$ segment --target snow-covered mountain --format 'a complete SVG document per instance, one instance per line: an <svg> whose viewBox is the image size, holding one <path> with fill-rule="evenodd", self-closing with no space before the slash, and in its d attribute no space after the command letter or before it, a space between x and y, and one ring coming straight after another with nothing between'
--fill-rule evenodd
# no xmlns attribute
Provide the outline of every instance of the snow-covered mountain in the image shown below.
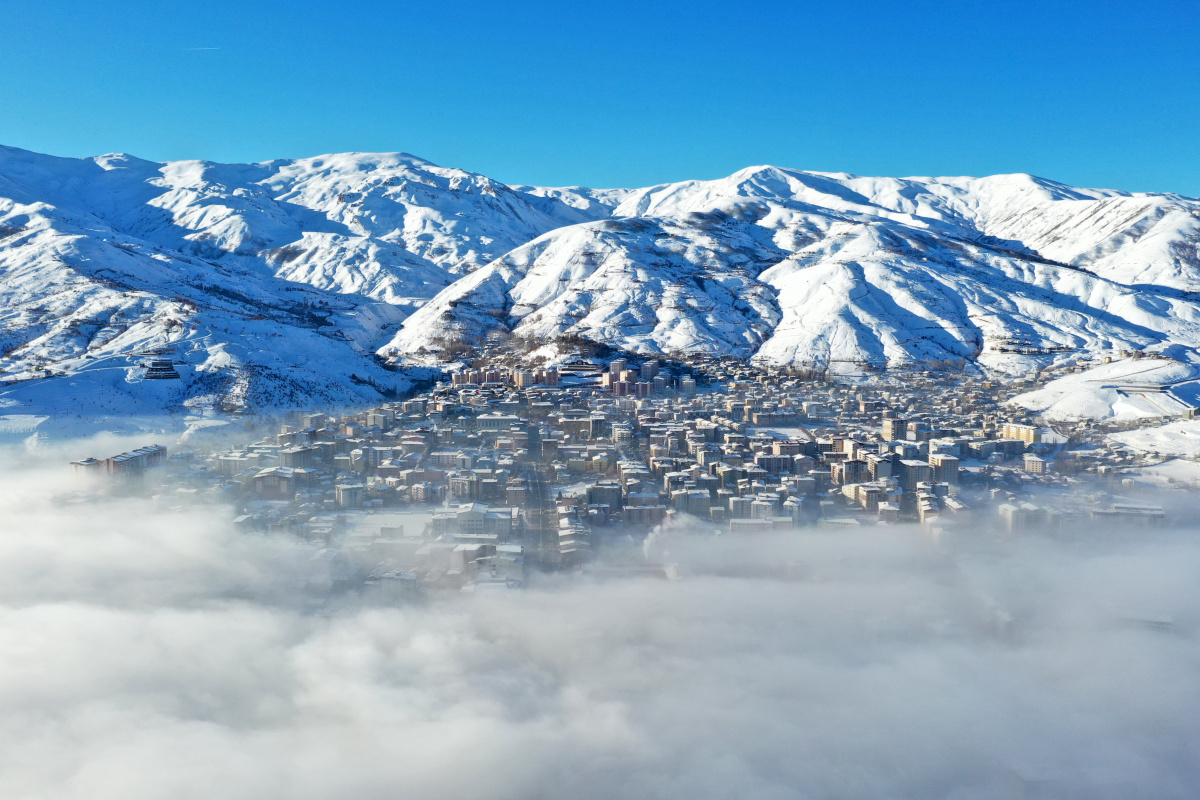
<svg viewBox="0 0 1200 800"><path fill-rule="evenodd" d="M631 191L615 208L612 219L552 231L445 289L408 320L387 351L399 353L436 352L442 344L500 327L531 338L573 332L641 351L683 350L752 356L763 363L889 363L917 360L963 359L998 369L1026 369L1030 355L1112 349L1140 349L1165 343L1197 344L1200 316L1194 291L1200 287L1200 202L1171 195L1144 195L1072 188L1023 175L983 178L869 178L758 167L715 181L691 181Z"/></svg>
<svg viewBox="0 0 1200 800"><path fill-rule="evenodd" d="M198 162L155 163L120 154L73 160L0 147L0 403L97 413L217 404L226 407L368 401L409 381L383 359L434 362L446 347L497 332L540 340L569 333L640 352L730 354L767 363L881 364L917 360L960 359L1003 371L1092 351L1200 344L1200 201L1173 195L1079 189L1021 174L975 178L877 178L756 166L715 181L689 181L629 190L513 186L402 154L347 154L239 165ZM182 380L145 382L141 363L155 350L171 353Z"/></svg>
<svg viewBox="0 0 1200 800"><path fill-rule="evenodd" d="M0 147L0 380L0 404L74 410L87 415L160 412L184 404L230 408L299 404L366 402L411 383L405 375L387 369L373 353L409 313L463 274L552 229L608 215L623 194L556 189L517 190L475 174L440 167L404 154L350 154L248 165L181 162L158 164L120 154L73 160ZM153 350L177 360L182 381L144 382L142 366Z"/></svg>

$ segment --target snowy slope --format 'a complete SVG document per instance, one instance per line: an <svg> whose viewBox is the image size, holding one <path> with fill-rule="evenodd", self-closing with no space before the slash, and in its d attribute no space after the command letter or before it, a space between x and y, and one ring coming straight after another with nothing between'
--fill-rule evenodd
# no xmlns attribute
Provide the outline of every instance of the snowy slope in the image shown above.
<svg viewBox="0 0 1200 800"><path fill-rule="evenodd" d="M411 383L404 375L386 368L374 354L409 313L463 274L554 228L607 216L623 194L574 188L516 190L476 174L444 168L405 154L347 154L245 165L181 162L161 164L119 154L86 159L59 158L0 147L0 379L0 400L52 413L66 406L83 415L154 413L187 407L255 408L276 405L368 402ZM152 350L177 360L181 381L144 381L141 377Z"/></svg>
<svg viewBox="0 0 1200 800"><path fill-rule="evenodd" d="M1165 343L1200 344L1200 317L1194 297L1171 283L1132 286L1093 269L1048 258L1013 236L1014 219L1043 209L1050 218L1058 204L1113 201L1119 193L1074 189L1027 176L997 176L985 179L872 179L756 166L719 181L692 181L637 190L626 195L614 212L617 220L554 231L445 290L412 317L383 352L417 354L498 329L531 338L569 332L642 352L726 352L768 363L883 364L920 360L967 360L998 370L1025 370L1031 357L1068 358L1080 352L1140 349ZM1095 237L1089 229L1077 237L1090 248ZM1195 202L1161 196L1159 201L1195 206ZM721 333L722 320L737 334Z"/></svg>
<svg viewBox="0 0 1200 800"><path fill-rule="evenodd" d="M371 345L404 317L402 308L365 299L349 300L286 284L268 275L243 275L193 257L165 255L126 238L95 239L44 209L27 213L29 224L0 242L0 270L7 300L1 313L4 382L0 395L51 413L65 409L88 416L119 415L135 410L148 415L192 403L228 409L297 404L309 398L330 403L366 402L380 394L351 376L394 390L409 385L405 377L383 369L371 355ZM153 351L177 361L180 381L145 381L142 366Z"/></svg>
<svg viewBox="0 0 1200 800"><path fill-rule="evenodd" d="M1200 459L1200 420L1183 420L1168 423L1160 426L1153 426L1110 434L1107 439L1137 451L1194 460ZM1197 477L1196 470L1200 465L1193 464L1191 470L1187 470L1186 479L1190 484ZM1178 469L1183 465L1174 465Z"/></svg>
<svg viewBox="0 0 1200 800"><path fill-rule="evenodd" d="M1170 356L1117 360L1053 380L1040 389L1017 396L1010 403L1036 412L1051 421L1148 419L1182 414L1191 408L1200 407L1200 356L1179 348L1170 348Z"/></svg>
<svg viewBox="0 0 1200 800"><path fill-rule="evenodd" d="M1006 372L1098 352L1200 346L1200 201L1177 196L1075 188L1024 174L972 178L879 178L754 166L717 180L612 190L511 186L404 154L341 154L255 164L157 163L118 154L71 160L0 147L0 398L52 413L67 397L108 414L123 408L239 407L371 400L408 382L382 359L436 360L442 347L491 334L535 340L569 333L641 352L729 354L770 364L821 363L849 368L921 360L968 362ZM182 382L142 381L143 353L165 347L179 363Z"/></svg>
<svg viewBox="0 0 1200 800"><path fill-rule="evenodd" d="M749 168L721 180L674 183L635 191L617 207L616 214L671 215L757 200L794 207L810 204L855 215L887 218L965 238L990 240L993 244L1035 253L1042 258L1088 269L1104 277L1126 284L1154 284L1192 291L1200 289L1200 201L1171 194L1136 193L1077 188L1023 174L990 176L983 178L871 178L839 173L811 173L766 166Z"/></svg>
<svg viewBox="0 0 1200 800"><path fill-rule="evenodd" d="M1075 269L1015 257L977 244L949 241L891 224L841 224L832 228L826 238L807 246L760 277L775 289L784 318L756 357L775 364L807 360L832 362L862 360L877 364L922 360L965 359L999 370L1022 367L1024 357L1012 355L1014 350L1070 357L1087 351L1140 349L1164 342L1200 343L1200 306L1176 292L1145 293Z"/></svg>
<svg viewBox="0 0 1200 800"><path fill-rule="evenodd" d="M770 290L755 277L785 253L754 237L752 225L716 218L707 221L689 220L619 219L569 227L547 234L453 285L416 313L386 351L403 354L437 350L440 344L502 330L534 341L568 333L642 352L685 352L752 356L766 339L780 317Z"/></svg>
<svg viewBox="0 0 1200 800"><path fill-rule="evenodd" d="M243 165L191 161L160 164L118 154L86 159L58 158L0 147L0 197L46 203L78 219L97 218L113 230L172 250L212 259L240 256L251 258L259 268L297 257L312 248L374 253L378 267L406 272L425 269L417 278L448 282L442 272L462 273L491 260L551 229L607 216L621 193L593 193L578 189L518 191L480 175L438 166L406 154L345 154Z"/></svg>

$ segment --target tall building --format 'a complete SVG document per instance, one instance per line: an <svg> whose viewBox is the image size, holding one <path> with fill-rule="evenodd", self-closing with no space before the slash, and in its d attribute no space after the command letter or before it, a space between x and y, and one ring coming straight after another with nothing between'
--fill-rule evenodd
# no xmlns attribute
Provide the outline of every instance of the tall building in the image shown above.
<svg viewBox="0 0 1200 800"><path fill-rule="evenodd" d="M361 484L338 484L335 488L335 497L337 506L343 508L358 508L362 506L365 492L365 487Z"/></svg>
<svg viewBox="0 0 1200 800"><path fill-rule="evenodd" d="M589 487L587 495L587 502L591 505L607 505L614 510L621 507L623 498L623 488L619 483L611 481L602 481Z"/></svg>
<svg viewBox="0 0 1200 800"><path fill-rule="evenodd" d="M955 486L958 481L959 459L955 456L943 453L935 453L929 456L929 462L933 469L933 478L935 482L947 483Z"/></svg>
<svg viewBox="0 0 1200 800"><path fill-rule="evenodd" d="M1031 425L1012 423L1005 423L1002 429L1001 438L1008 439L1016 439L1028 444L1036 443L1041 441L1041 430L1036 427Z"/></svg>
<svg viewBox="0 0 1200 800"><path fill-rule="evenodd" d="M933 435L926 422L915 421L907 423L905 439L909 441L921 442L929 440Z"/></svg>
<svg viewBox="0 0 1200 800"><path fill-rule="evenodd" d="M105 470L108 474L122 476L140 474L146 469L155 467L164 463L166 459L167 448L160 445L150 445L105 459Z"/></svg>
<svg viewBox="0 0 1200 800"><path fill-rule="evenodd" d="M932 467L924 461L908 459L902 459L899 464L900 468L899 478L905 492L914 492L918 483L929 482L932 477Z"/></svg>
<svg viewBox="0 0 1200 800"><path fill-rule="evenodd" d="M1024 502L1017 504L1001 504L998 509L999 514L1008 532L1023 532L1046 522L1046 510L1030 503Z"/></svg>
<svg viewBox="0 0 1200 800"><path fill-rule="evenodd" d="M880 480L892 476L893 468L893 456L877 454L868 454L865 459L867 463L869 472L872 480Z"/></svg>
<svg viewBox="0 0 1200 800"><path fill-rule="evenodd" d="M868 462L851 458L831 464L831 473L833 482L840 485L859 483L868 477Z"/></svg>

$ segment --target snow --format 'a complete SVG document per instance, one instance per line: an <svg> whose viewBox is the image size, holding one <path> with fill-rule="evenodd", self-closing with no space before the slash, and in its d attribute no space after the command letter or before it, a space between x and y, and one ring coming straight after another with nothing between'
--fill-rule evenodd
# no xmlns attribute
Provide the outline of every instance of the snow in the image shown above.
<svg viewBox="0 0 1200 800"><path fill-rule="evenodd" d="M1013 373L1088 353L1200 344L1200 315L1195 299L1175 289L1192 287L1196 264L1177 260L1176 274L1191 276L1156 289L1121 282L1125 275L1096 270L1086 253L1097 252L1096 233L1084 231L1067 261L1056 263L1019 239L1019 220L1047 247L1050 227L1061 250L1068 235L1061 220L1127 219L1133 232L1141 220L1103 204L1154 202L1189 218L1200 211L1195 200L1073 188L1024 175L984 178L873 179L756 166L717 181L691 181L634 190L614 209L615 219L554 230L447 288L407 321L384 352L436 351L444 343L502 329L531 339L571 333L641 352L726 353L772 364L817 363L846 368L923 361L975 362L988 369ZM1194 243L1194 229L1180 223L1170 246L1182 254ZM1162 260L1162 252L1146 250L1135 258Z"/></svg>
<svg viewBox="0 0 1200 800"><path fill-rule="evenodd" d="M1167 456L1194 459L1200 459L1200 420L1182 420L1155 427L1150 427L1109 434L1109 440L1141 452L1156 453Z"/></svg>
<svg viewBox="0 0 1200 800"><path fill-rule="evenodd" d="M1175 358L1159 357L1117 360L1051 381L1042 388L1013 398L1010 403L1036 412L1049 421L1104 420L1135 420L1178 415L1197 405L1196 399L1200 389L1200 357L1189 351L1174 349Z"/></svg>
<svg viewBox="0 0 1200 800"><path fill-rule="evenodd" d="M0 394L32 415L149 415L215 405L232 408L372 402L409 381L380 362L435 363L447 344L497 333L545 342L561 335L579 336L642 353L731 355L766 364L823 364L849 373L867 366L942 360L1008 374L1128 350L1192 352L1200 338L1200 201L1173 195L1076 188L1027 175L935 178L867 177L756 165L714 181L688 181L634 189L512 186L403 153L348 153L248 164L156 163L121 154L69 160L0 146ZM1171 414L1200 403L1200 375L1166 374L1169 393L1124 393L1103 375L1045 388L1022 402L1055 418L1138 418ZM179 382L141 380L141 362L153 350L169 350L182 377Z"/></svg>
<svg viewBox="0 0 1200 800"><path fill-rule="evenodd" d="M0 416L0 437L26 437L34 433L39 425L47 420L49 416L44 416L25 414L7 414Z"/></svg>
<svg viewBox="0 0 1200 800"><path fill-rule="evenodd" d="M1182 484L1195 488L1200 488L1200 462L1177 459L1173 459L1154 466L1142 468L1136 473L1126 473L1127 477L1131 477L1135 481L1159 486L1175 484Z"/></svg>
<svg viewBox="0 0 1200 800"><path fill-rule="evenodd" d="M746 428L749 435L769 435L775 438L802 440L812 440L813 436L807 429L800 427L765 427L754 426Z"/></svg>

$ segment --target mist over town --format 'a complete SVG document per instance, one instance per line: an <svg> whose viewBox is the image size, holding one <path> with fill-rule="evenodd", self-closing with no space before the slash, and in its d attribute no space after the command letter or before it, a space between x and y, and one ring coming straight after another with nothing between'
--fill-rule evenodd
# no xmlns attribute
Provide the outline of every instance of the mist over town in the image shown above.
<svg viewBox="0 0 1200 800"><path fill-rule="evenodd" d="M792 797L798 787L819 796L1187 797L1196 780L1197 616L1195 501L1188 484L1164 480L1163 460L1134 453L1097 425L1038 427L1000 403L1011 390L920 370L869 380L758 371L736 362L576 358L554 368L461 367L423 393L368 409L194 420L188 435L160 445L144 436L11 444L4 476L0 637L6 642L0 734L13 761L0 775L5 796L78 797L305 797L473 794L485 797Z"/></svg>
<svg viewBox="0 0 1200 800"><path fill-rule="evenodd" d="M210 0L205 5L115 1L7 4L0 30L0 727L0 800L1137 800L1200 798L1200 536L1200 14L1177 0L1032 3L551 3Z"/></svg>

